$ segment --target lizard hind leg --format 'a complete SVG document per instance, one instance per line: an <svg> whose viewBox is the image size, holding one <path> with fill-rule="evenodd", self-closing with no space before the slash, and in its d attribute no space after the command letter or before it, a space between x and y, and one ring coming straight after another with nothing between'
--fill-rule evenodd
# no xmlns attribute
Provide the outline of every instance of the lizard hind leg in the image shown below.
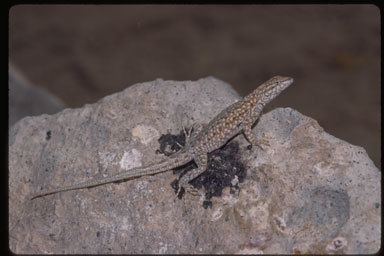
<svg viewBox="0 0 384 256"><path fill-rule="evenodd" d="M200 133L203 128L203 126L202 124L194 123L190 129L186 129L183 125L183 130L185 137L186 145L188 145L192 138L198 134Z"/></svg>
<svg viewBox="0 0 384 256"><path fill-rule="evenodd" d="M178 183L178 190L176 194L178 196L181 191L183 187L188 193L194 194L198 193L197 191L189 182L197 177L207 169L208 161L208 157L206 153L202 152L201 153L195 156L194 159L195 163L197 164L198 168L192 170L183 175L180 179Z"/></svg>

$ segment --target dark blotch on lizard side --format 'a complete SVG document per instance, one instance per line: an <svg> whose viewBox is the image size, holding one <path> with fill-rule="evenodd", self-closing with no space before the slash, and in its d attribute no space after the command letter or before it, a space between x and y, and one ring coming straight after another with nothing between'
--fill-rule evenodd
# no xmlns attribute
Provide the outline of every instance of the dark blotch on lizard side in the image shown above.
<svg viewBox="0 0 384 256"><path fill-rule="evenodd" d="M232 184L232 181L237 175L239 183L243 182L246 176L246 169L240 160L238 143L232 141L221 148L214 151L208 154L208 169L189 183L198 190L204 186L206 199L203 203L204 208L212 207L212 202L209 200L213 197L220 197L224 188L226 187L230 187L230 193L236 193L239 189L238 184ZM185 146L185 137L183 131L180 134L176 135L166 134L168 135L162 135L159 140L160 148L157 152L162 153L167 156L172 155L168 152L165 152L165 148L178 151L182 148L178 144ZM173 173L177 174L181 173L180 177L184 175L187 172L197 167L193 160L185 165L173 169ZM177 192L178 186L178 178L171 183L172 189L173 187ZM184 193L180 193L177 198L181 199Z"/></svg>

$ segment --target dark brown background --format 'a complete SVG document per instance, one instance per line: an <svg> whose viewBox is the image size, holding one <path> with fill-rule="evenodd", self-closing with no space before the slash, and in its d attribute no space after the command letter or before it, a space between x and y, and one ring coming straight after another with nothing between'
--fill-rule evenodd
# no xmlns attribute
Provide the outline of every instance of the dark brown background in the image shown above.
<svg viewBox="0 0 384 256"><path fill-rule="evenodd" d="M119 5L115 6L99 5L18 5L10 8L9 61L22 71L35 85L45 88L60 98L70 107L80 107L86 103L92 103L109 94L120 91L130 85L160 78L171 80L193 80L212 75L231 84L241 95L245 95L273 75L286 75L295 78L295 83L274 101L268 109L280 106L293 108L317 120L330 134L365 148L380 169L380 10L374 5L224 5L217 6L181 5Z"/></svg>

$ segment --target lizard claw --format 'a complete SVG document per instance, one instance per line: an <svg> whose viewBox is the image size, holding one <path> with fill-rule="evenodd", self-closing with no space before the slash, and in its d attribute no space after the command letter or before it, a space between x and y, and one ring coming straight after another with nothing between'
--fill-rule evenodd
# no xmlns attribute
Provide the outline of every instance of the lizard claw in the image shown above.
<svg viewBox="0 0 384 256"><path fill-rule="evenodd" d="M194 123L191 128L187 129L183 126L183 132L185 136L186 140L186 146L189 142L189 141L203 129L203 125L198 123Z"/></svg>
<svg viewBox="0 0 384 256"><path fill-rule="evenodd" d="M192 194L190 195L196 196L201 195L201 192L197 191L199 190L197 189L187 182L181 179L178 184L178 189L177 187L176 195L180 200L184 194L187 193Z"/></svg>
<svg viewBox="0 0 384 256"><path fill-rule="evenodd" d="M258 140L247 146L247 149L250 150L255 147L257 147L264 151L267 149L264 146L268 147L270 146L269 142L267 140L263 139L262 140ZM265 145L263 146L261 145Z"/></svg>
<svg viewBox="0 0 384 256"><path fill-rule="evenodd" d="M199 190L192 186L193 185L188 184L185 189L186 192L194 196L196 196L200 195Z"/></svg>
<svg viewBox="0 0 384 256"><path fill-rule="evenodd" d="M255 146L259 147L261 150L265 151L267 146L268 148L270 145L268 141L264 139L260 139L262 140L259 140L255 142Z"/></svg>

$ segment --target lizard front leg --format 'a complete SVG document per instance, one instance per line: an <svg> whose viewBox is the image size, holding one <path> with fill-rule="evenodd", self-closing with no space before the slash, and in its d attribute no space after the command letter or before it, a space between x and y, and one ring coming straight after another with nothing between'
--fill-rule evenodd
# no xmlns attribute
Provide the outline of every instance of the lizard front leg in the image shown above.
<svg viewBox="0 0 384 256"><path fill-rule="evenodd" d="M258 140L254 135L252 131L252 123L248 122L250 123L245 123L244 127L243 128L243 132L245 137L250 143L250 144L247 149L251 149L253 147L258 147L263 150L265 149L260 145L264 144L263 145L269 146L269 144L267 140L263 139Z"/></svg>
<svg viewBox="0 0 384 256"><path fill-rule="evenodd" d="M206 153L202 152L197 155L194 158L195 163L196 163L198 168L192 170L188 172L180 178L178 185L178 189L177 194L178 196L182 188L183 188L188 192L192 192L197 191L191 186L193 185L188 184L189 182L197 177L207 169L208 159L208 157Z"/></svg>

